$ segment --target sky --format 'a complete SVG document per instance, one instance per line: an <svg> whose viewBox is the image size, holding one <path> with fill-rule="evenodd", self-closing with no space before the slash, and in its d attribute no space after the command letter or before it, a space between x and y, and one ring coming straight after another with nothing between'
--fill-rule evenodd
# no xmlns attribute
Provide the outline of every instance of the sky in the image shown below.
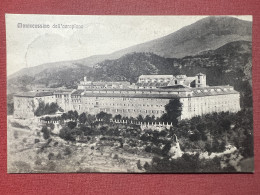
<svg viewBox="0 0 260 195"><path fill-rule="evenodd" d="M183 27L191 24L208 16L104 16L82 15L32 15L6 14L6 31L7 53L7 76L23 68L36 66L45 63L61 61L74 60L88 57L94 55L107 54L141 43L165 36L178 30ZM252 16L232 16L244 20L252 21ZM47 28L42 28L44 24Z"/></svg>

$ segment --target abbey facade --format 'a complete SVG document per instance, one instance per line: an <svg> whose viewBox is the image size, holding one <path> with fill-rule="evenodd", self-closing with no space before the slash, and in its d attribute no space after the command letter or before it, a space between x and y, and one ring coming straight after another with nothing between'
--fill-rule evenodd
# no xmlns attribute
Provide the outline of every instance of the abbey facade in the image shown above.
<svg viewBox="0 0 260 195"><path fill-rule="evenodd" d="M178 98L182 104L182 113L179 120L188 119L193 117L215 112L229 111L230 112L238 112L240 109L240 94L231 86L206 86L206 74L199 73L193 77L188 77L185 75L141 75L136 83L132 84L128 82L97 82L87 81L86 77L80 83L77 89L37 89L31 92L16 94L14 97L14 117L19 118L24 118L33 117L39 101L43 101L47 103L55 102L66 112L70 110L76 110L80 113L85 112L91 114L96 114L102 111L115 115L119 114L123 116L134 117L141 115L145 117L147 115L158 117L165 113L165 106L171 99Z"/></svg>

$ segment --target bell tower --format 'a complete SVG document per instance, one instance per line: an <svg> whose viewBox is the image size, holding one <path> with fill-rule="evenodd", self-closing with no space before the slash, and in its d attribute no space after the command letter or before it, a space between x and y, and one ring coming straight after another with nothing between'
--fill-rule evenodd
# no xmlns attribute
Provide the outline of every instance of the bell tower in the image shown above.
<svg viewBox="0 0 260 195"><path fill-rule="evenodd" d="M206 87L206 75L201 73L199 73L196 75L195 84L196 88L202 87Z"/></svg>

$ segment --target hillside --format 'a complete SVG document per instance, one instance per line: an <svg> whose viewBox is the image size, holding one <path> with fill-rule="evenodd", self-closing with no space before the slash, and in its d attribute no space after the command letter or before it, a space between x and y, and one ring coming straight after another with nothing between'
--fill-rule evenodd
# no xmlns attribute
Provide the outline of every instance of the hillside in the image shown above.
<svg viewBox="0 0 260 195"><path fill-rule="evenodd" d="M143 74L185 74L188 76L192 76L200 72L207 74L207 85L230 85L234 86L236 90L240 91L243 100L242 105L251 106L252 89L251 88L252 76L251 72L252 64L252 43L248 41L237 41L235 42L229 43L219 48L193 56L189 56L182 58L166 58L150 53L136 53L128 54L116 60L106 60L96 65L94 70L90 71L87 76L95 80L111 81L112 80L119 81L123 80L132 82L136 82L139 76Z"/></svg>
<svg viewBox="0 0 260 195"><path fill-rule="evenodd" d="M199 54L202 52L206 51L214 50L228 43L238 41L252 41L252 22L240 20L236 18L223 16L219 17L211 16L198 21L166 36L147 42L143 43L105 55L97 55L77 60L61 62L55 62L42 65L21 70L8 77L12 78L23 75L34 76L45 69L63 68L73 66L78 64L91 67L105 60L113 60L122 57L123 55L135 52L140 52L153 53L166 58L182 58L186 56L191 56ZM173 23L168 25L174 25Z"/></svg>
<svg viewBox="0 0 260 195"><path fill-rule="evenodd" d="M170 58L182 58L188 56L196 55L204 51L214 50L228 43L238 41L252 41L252 22L240 20L236 18L223 16L210 16L194 23L166 36L147 42L140 44L109 54L110 55L95 56L88 58L82 59L81 63L88 65L94 65L92 61L99 62L98 58L102 59L116 59L126 54L136 52L140 52L153 53L163 57Z"/></svg>
<svg viewBox="0 0 260 195"><path fill-rule="evenodd" d="M251 55L252 43L247 41L237 41L235 42L229 43L215 50L211 50L194 56L187 56L183 58L165 58L152 53L134 53L128 54L118 59L114 60L106 60L100 63L96 64L95 69L90 72L94 80L103 80L107 81L112 80L126 80L132 82L136 82L138 77L142 74L186 74L190 76L195 74L201 71L207 73L212 69L220 69L219 75L224 72L229 74L237 69L242 69L240 70L249 77L250 71L246 71L246 73L244 73L244 69L249 69L245 66L250 61L252 57ZM209 78L209 85L224 84L225 81L214 81L217 79ZM218 79L220 75L215 76Z"/></svg>
<svg viewBox="0 0 260 195"><path fill-rule="evenodd" d="M50 66L50 68L44 69L36 69L38 70L32 73L29 71L25 74L18 74L9 79L8 80L7 85L8 85L7 89L8 89L7 93L9 94L16 93L22 91L28 91L32 89L32 88L36 86L45 87L59 87L64 86L68 88L76 88L77 84L91 69L90 67L85 66L78 64L74 64L73 66L63 67L62 64L59 68Z"/></svg>
<svg viewBox="0 0 260 195"><path fill-rule="evenodd" d="M136 52L151 52L158 55L169 58L181 58L186 56L195 55L203 51L210 50L214 50L226 44L227 43L242 40L251 41L252 37L252 23L247 21L240 20L236 18L220 16L218 17L211 16L201 20L188 26L184 27L177 31L173 33L158 39L138 45L113 53L113 55L120 56L127 53Z"/></svg>

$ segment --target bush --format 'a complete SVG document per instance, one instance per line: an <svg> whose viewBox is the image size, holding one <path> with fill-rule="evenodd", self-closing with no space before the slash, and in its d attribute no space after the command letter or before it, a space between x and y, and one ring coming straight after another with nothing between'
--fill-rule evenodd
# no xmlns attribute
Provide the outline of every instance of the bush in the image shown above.
<svg viewBox="0 0 260 195"><path fill-rule="evenodd" d="M68 146L67 146L64 151L64 155L71 155L72 151Z"/></svg>
<svg viewBox="0 0 260 195"><path fill-rule="evenodd" d="M58 153L56 157L58 160L62 159L62 157L61 153Z"/></svg>
<svg viewBox="0 0 260 195"><path fill-rule="evenodd" d="M37 108L34 113L37 116L47 115L50 114L54 114L58 111L59 107L57 103L53 103L49 104L50 103L45 104L44 102L39 102L39 104Z"/></svg>
<svg viewBox="0 0 260 195"><path fill-rule="evenodd" d="M67 127L65 127L61 129L59 134L60 138L61 138L68 141L75 141L74 132L75 131L73 131L69 128Z"/></svg>
<svg viewBox="0 0 260 195"><path fill-rule="evenodd" d="M51 171L55 171L56 167L56 165L53 161L49 161L47 164L47 170Z"/></svg>
<svg viewBox="0 0 260 195"><path fill-rule="evenodd" d="M43 132L43 138L46 140L50 138L50 132L46 126L43 126L41 132Z"/></svg>
<svg viewBox="0 0 260 195"><path fill-rule="evenodd" d="M148 162L145 162L144 167L145 170L148 171L150 170L150 166Z"/></svg>
<svg viewBox="0 0 260 195"><path fill-rule="evenodd" d="M144 169L143 168L139 159L137 162L137 168L140 170Z"/></svg>
<svg viewBox="0 0 260 195"><path fill-rule="evenodd" d="M70 129L74 129L77 125L77 123L72 121L69 121L67 124L67 125Z"/></svg>
<svg viewBox="0 0 260 195"><path fill-rule="evenodd" d="M34 164L39 166L40 165L42 164L42 160L41 159L37 159Z"/></svg>
<svg viewBox="0 0 260 195"><path fill-rule="evenodd" d="M55 156L54 153L49 153L48 158L49 160L53 160Z"/></svg>
<svg viewBox="0 0 260 195"><path fill-rule="evenodd" d="M114 159L119 159L119 158L118 154L115 154L113 158Z"/></svg>
<svg viewBox="0 0 260 195"><path fill-rule="evenodd" d="M151 151L151 146L147 146L145 149L145 153L146 152L150 153Z"/></svg>

